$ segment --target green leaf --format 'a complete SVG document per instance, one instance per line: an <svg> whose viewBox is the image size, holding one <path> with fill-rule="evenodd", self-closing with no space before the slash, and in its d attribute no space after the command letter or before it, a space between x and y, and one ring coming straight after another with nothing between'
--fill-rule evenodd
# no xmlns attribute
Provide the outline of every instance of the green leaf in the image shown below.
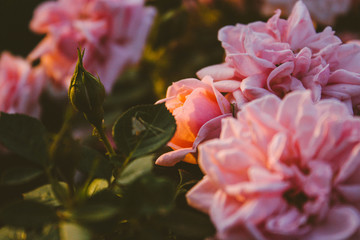
<svg viewBox="0 0 360 240"><path fill-rule="evenodd" d="M134 158L148 154L155 151L165 145L169 141L170 141L176 129L176 123L174 118L164 105L166 104L158 104L156 105L146 105L136 106L130 109L120 116L114 125L113 132L114 139L119 150L128 157Z"/></svg>
<svg viewBox="0 0 360 240"><path fill-rule="evenodd" d="M57 206L61 205L57 199L56 198L54 193L53 192L51 184L46 184L48 185L44 185L34 190L23 194L24 198L24 199L37 201L53 206ZM66 183L60 182L59 184L63 185L64 188L68 188L67 187Z"/></svg>
<svg viewBox="0 0 360 240"><path fill-rule="evenodd" d="M119 209L116 207L112 205L102 204L101 203L95 204L88 203L75 209L73 213L73 218L82 223L87 223L102 222L110 219L114 217L119 214Z"/></svg>
<svg viewBox="0 0 360 240"><path fill-rule="evenodd" d="M109 185L108 181L107 181L103 179L94 179L89 185L87 189L87 195L90 196L91 196L99 192L105 190L103 189L107 189Z"/></svg>
<svg viewBox="0 0 360 240"><path fill-rule="evenodd" d="M60 223L60 240L90 240L92 239L90 231L84 227L78 224L74 223L67 222L64 222Z"/></svg>
<svg viewBox="0 0 360 240"><path fill-rule="evenodd" d="M111 191L106 189L94 193L94 195L81 205L77 206L72 212L72 217L77 221L84 224L89 224L105 222L112 219L119 214L121 201L120 198Z"/></svg>
<svg viewBox="0 0 360 240"><path fill-rule="evenodd" d="M55 210L49 206L32 200L24 200L9 205L3 208L0 212L0 221L5 224L16 227L33 228L41 227L46 224L57 221L58 219Z"/></svg>
<svg viewBox="0 0 360 240"><path fill-rule="evenodd" d="M141 176L148 173L152 171L153 165L153 156L152 155L148 156L147 156L136 159L133 161L126 167L117 180L117 183L124 185L128 184L132 182Z"/></svg>
<svg viewBox="0 0 360 240"><path fill-rule="evenodd" d="M30 117L26 115L18 114L8 114L1 112L0 119L0 142L6 147L10 150L19 155L30 161L39 165L44 165L47 163L48 155L47 148L46 131L44 127L41 122L34 118Z"/></svg>
<svg viewBox="0 0 360 240"><path fill-rule="evenodd" d="M78 164L78 169L83 172L89 174L91 174L96 178L110 179L110 178L112 174L112 166L108 160L99 152L91 148L84 146L83 146L81 150L81 154L82 156Z"/></svg>
<svg viewBox="0 0 360 240"><path fill-rule="evenodd" d="M3 171L1 178L1 182L0 183L4 185L18 185L26 183L33 180L37 178L43 174L43 170L41 169L29 166L19 166L17 167L11 167Z"/></svg>

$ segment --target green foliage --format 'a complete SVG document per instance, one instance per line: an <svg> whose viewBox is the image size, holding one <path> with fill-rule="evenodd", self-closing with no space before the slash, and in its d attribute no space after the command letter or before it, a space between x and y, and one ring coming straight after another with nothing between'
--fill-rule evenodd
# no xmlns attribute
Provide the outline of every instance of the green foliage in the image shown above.
<svg viewBox="0 0 360 240"><path fill-rule="evenodd" d="M57 222L58 218L54 209L49 206L39 202L31 200L23 200L18 202L13 203L6 206L0 211L0 222L7 225L16 227L29 228L35 228L40 227L53 222Z"/></svg>
<svg viewBox="0 0 360 240"><path fill-rule="evenodd" d="M151 174L146 174L141 177L136 179L133 183L127 186L127 189L124 193L124 203L126 215L131 218L136 217L146 216L150 216L156 214L167 214L172 208L174 203L175 187L172 183L164 178L158 177Z"/></svg>
<svg viewBox="0 0 360 240"><path fill-rule="evenodd" d="M120 175L117 179L116 181L117 183L122 185L126 185L133 182L135 180L141 176L145 174L150 173L153 168L153 158L155 158L151 155L147 156L136 159L129 164Z"/></svg>
<svg viewBox="0 0 360 240"><path fill-rule="evenodd" d="M81 151L81 157L78 164L78 169L83 172L91 175L96 178L110 179L112 172L112 166L109 161L109 160L104 157L101 153L91 148L86 146L82 146Z"/></svg>
<svg viewBox="0 0 360 240"><path fill-rule="evenodd" d="M32 200L40 202L50 206L54 206L56 207L61 205L61 204L56 197L56 196L52 187L51 184L47 184L28 192L23 194L25 200ZM68 188L67 187L65 183L58 183L63 186L64 189Z"/></svg>
<svg viewBox="0 0 360 240"><path fill-rule="evenodd" d="M18 185L26 183L37 178L42 175L43 175L43 170L32 166L19 166L15 167L11 167L4 170L1 176L1 179L0 184L5 185Z"/></svg>
<svg viewBox="0 0 360 240"><path fill-rule="evenodd" d="M41 122L34 118L30 117L26 115L18 114L7 114L2 112L0 116L0 142L7 148L31 162L41 166L47 164L48 155L47 148L47 134L45 129Z"/></svg>
<svg viewBox="0 0 360 240"><path fill-rule="evenodd" d="M192 239L204 239L209 236L215 235L215 230L208 217L202 213L181 209L177 209L171 213L172 214L168 216L163 220L166 220L166 224L172 231L175 235Z"/></svg>
<svg viewBox="0 0 360 240"><path fill-rule="evenodd" d="M120 116L114 125L113 130L113 134L118 150L128 158L134 158L148 154L160 148L170 140L175 132L176 128L175 119L167 109L164 104L159 104L155 105L145 105L133 107Z"/></svg>

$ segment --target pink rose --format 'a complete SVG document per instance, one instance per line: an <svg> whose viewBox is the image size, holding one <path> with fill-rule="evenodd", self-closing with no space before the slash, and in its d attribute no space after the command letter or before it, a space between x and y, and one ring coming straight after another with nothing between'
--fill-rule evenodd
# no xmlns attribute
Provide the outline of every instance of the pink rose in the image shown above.
<svg viewBox="0 0 360 240"><path fill-rule="evenodd" d="M218 137L220 133L221 119L231 115L230 104L221 93L214 88L212 78L207 76L200 81L192 78L186 79L173 83L167 90L166 98L156 103L166 102L166 106L174 116L176 121L177 127L176 133L168 144L174 151L166 153L161 156L157 159L156 164L166 166L171 166L182 160L192 163L197 163L195 158L190 153L196 153L197 144L207 139Z"/></svg>
<svg viewBox="0 0 360 240"><path fill-rule="evenodd" d="M303 0L304 3L310 11L311 15L317 22L328 25L332 25L334 23L337 16L344 14L350 10L351 0ZM291 10L297 1L298 0L266 0L263 5L262 12L267 15L273 14L271 13L278 8L280 8L284 10L286 14L291 12Z"/></svg>
<svg viewBox="0 0 360 240"><path fill-rule="evenodd" d="M256 22L246 25L226 26L219 31L219 38L226 52L225 63L204 68L197 73L199 77L210 75L214 78L216 88L220 91L225 88L230 95L236 92L237 97L243 99L242 101L250 101L269 94L275 94L281 98L291 91L308 89L312 90L312 97L315 102L323 98L336 98L345 102L351 111L360 104L360 77L359 73L360 65L360 46L353 43L342 44L339 38L335 36L331 28L327 27L321 33L316 33L307 8L302 1L298 1L288 20L280 19L280 10L266 22Z"/></svg>
<svg viewBox="0 0 360 240"><path fill-rule="evenodd" d="M20 113L30 115L34 117L39 117L40 111L39 98L44 86L46 78L44 71L40 68L32 68L29 62L19 57L16 57L7 52L3 52L0 56L0 111L8 113Z"/></svg>
<svg viewBox="0 0 360 240"><path fill-rule="evenodd" d="M187 198L190 205L209 214L216 227L218 239L292 239L348 239L359 231L360 221L360 118L352 116L344 104L334 100L323 100L314 104L309 90L290 93L282 100L273 95L263 97L245 105L235 118L222 119L222 128L220 138L207 141L199 146L199 165L206 176L188 192Z"/></svg>
<svg viewBox="0 0 360 240"><path fill-rule="evenodd" d="M126 65L136 63L140 59L143 47L155 14L155 9L146 7L143 0L60 0L42 3L34 12L34 16L30 24L30 28L35 32L46 35L42 42L37 46L29 56L30 60L41 58L41 63L45 68L47 72L54 80L54 83L58 88L67 89L77 59L76 48L80 46L87 50L84 59L84 65L91 72L98 75L103 83L107 92L109 92L115 80L124 69Z"/></svg>

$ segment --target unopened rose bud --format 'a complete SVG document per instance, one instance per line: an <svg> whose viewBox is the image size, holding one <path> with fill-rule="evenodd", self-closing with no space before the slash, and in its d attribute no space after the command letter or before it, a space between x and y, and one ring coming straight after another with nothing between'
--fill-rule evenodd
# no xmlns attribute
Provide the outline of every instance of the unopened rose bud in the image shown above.
<svg viewBox="0 0 360 240"><path fill-rule="evenodd" d="M101 126L103 118L104 113L103 108L103 104L105 96L105 90L103 85L99 79L95 77L84 68L82 60L83 59L84 51L82 52L78 48L78 61L73 75L71 81L68 93L71 102L74 108L83 113L88 121L96 127Z"/></svg>

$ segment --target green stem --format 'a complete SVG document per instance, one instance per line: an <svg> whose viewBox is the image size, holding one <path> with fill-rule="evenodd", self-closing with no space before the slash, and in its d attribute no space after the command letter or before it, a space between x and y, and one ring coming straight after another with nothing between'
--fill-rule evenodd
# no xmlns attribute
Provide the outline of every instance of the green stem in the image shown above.
<svg viewBox="0 0 360 240"><path fill-rule="evenodd" d="M110 157L110 158L116 155L116 154L113 148L110 143L108 138L105 133L103 128L101 126L99 127L100 126L95 126L95 127L99 134L100 138L104 144L105 147L108 152L108 153Z"/></svg>

